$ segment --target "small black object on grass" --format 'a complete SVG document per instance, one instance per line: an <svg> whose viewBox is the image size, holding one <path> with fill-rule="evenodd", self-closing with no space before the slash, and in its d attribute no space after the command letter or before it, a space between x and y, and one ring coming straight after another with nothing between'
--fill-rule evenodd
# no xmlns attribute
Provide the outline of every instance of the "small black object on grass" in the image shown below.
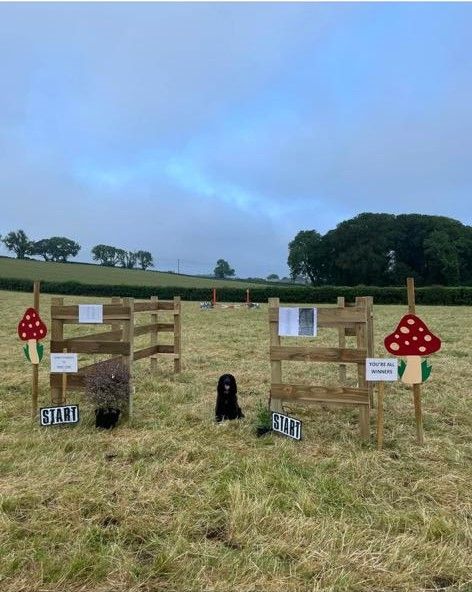
<svg viewBox="0 0 472 592"><path fill-rule="evenodd" d="M128 369L120 362L105 362L100 364L87 373L85 379L85 394L95 405L95 426L98 428L110 429L115 427L118 422L121 411L129 404L130 386L130 374Z"/></svg>
<svg viewBox="0 0 472 592"><path fill-rule="evenodd" d="M215 419L218 423L224 420L229 420L240 419L245 417L238 403L237 394L237 384L234 376L230 374L225 374L219 377L217 388L217 397L215 411Z"/></svg>

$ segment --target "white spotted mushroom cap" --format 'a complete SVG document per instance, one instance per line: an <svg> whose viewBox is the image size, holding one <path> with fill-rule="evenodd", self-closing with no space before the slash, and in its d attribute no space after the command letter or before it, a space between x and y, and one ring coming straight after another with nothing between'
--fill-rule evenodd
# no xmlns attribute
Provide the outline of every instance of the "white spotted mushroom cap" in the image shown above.
<svg viewBox="0 0 472 592"><path fill-rule="evenodd" d="M427 356L436 352L441 348L441 340L431 332L423 321L415 315L411 314L407 314L402 318L395 331L384 339L384 344L388 352L396 356Z"/></svg>
<svg viewBox="0 0 472 592"><path fill-rule="evenodd" d="M38 312L33 308L28 308L18 325L18 334L21 340L25 341L32 340L40 340L46 337L47 331L46 326L41 319Z"/></svg>

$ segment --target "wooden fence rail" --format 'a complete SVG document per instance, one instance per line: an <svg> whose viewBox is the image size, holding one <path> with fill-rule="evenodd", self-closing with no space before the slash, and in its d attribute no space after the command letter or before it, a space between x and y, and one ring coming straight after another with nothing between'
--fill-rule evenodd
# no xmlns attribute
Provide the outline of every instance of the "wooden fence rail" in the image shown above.
<svg viewBox="0 0 472 592"><path fill-rule="evenodd" d="M346 305L343 298L339 298L336 307L317 309L317 328L332 328L338 331L338 347L325 347L290 345L282 345L279 329L279 314L280 302L278 298L269 298L270 357L271 369L271 407L273 411L283 412L283 401L296 401L302 403L315 403L340 407L357 407L360 413L359 422L361 437L368 440L370 431L369 425L372 394L372 386L366 380L365 362L367 357L373 357L373 303L371 297L358 297L354 304ZM339 385L323 386L284 383L282 379L282 361L330 362L339 364ZM346 364L357 364L357 387L346 386ZM346 337L356 337L356 347L346 347Z"/></svg>
<svg viewBox="0 0 472 592"><path fill-rule="evenodd" d="M86 374L101 364L113 361L121 361L129 370L132 377L132 362L149 357L152 372L157 371L158 357L163 356L172 357L174 362L174 373L181 372L181 301L179 296L170 301L163 301L153 296L149 301L126 298L112 297L112 303L103 305L103 325L110 325L110 330L86 335L64 338L64 325L79 325L79 306L64 304L64 298L56 298L51 301L51 338L50 349L52 353L105 354L113 357L79 368L78 373L50 374L51 400L54 405L66 404L66 390L80 390L84 388ZM134 339L143 335L150 335L150 345L136 350L134 346ZM158 333L173 333L173 344L158 344ZM150 313L150 323L135 325L136 314ZM160 311L173 313L173 322L163 322L160 318ZM80 325L89 325L93 323L81 323Z"/></svg>

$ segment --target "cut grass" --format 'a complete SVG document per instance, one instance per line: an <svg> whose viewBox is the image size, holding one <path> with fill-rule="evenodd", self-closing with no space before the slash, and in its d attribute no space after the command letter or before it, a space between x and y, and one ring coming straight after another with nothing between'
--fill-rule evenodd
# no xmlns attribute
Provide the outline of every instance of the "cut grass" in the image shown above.
<svg viewBox="0 0 472 592"><path fill-rule="evenodd" d="M297 443L271 434L259 439L253 435L259 402L267 400L270 381L267 308L201 311L197 303L183 303L183 374L174 377L169 360L159 362L159 374L151 375L146 359L135 364L136 389L134 426L122 425L108 434L93 429L93 411L80 394L71 394L69 401L81 404L82 420L76 428L41 428L30 424L30 367L24 359L15 326L31 300L30 295L0 292L3 322L0 330L1 398L0 427L0 589L4 592L119 592L184 591L301 592L471 590L471 468L472 464L470 388L472 372L468 359L456 352L470 352L472 313L468 308L418 307L418 312L443 340L443 349L431 359L434 373L423 389L425 446L416 447L412 393L398 383L386 388L384 451L376 452L372 416L372 442L367 446L358 439L357 412L291 405L286 408L304 421L304 440ZM238 379L240 403L247 419L218 425L212 422L218 375L231 371ZM337 366L287 363L283 375L304 383L327 383L336 378ZM383 356L382 339L397 323L405 307L375 306L376 353ZM48 404L48 356L41 364L41 404ZM335 333L321 329L317 342L335 344ZM50 295L41 297L41 314L48 324ZM92 302L98 299L68 297L65 302Z"/></svg>
<svg viewBox="0 0 472 592"><path fill-rule="evenodd" d="M264 286L265 284L233 280L222 280L190 276L156 271L133 269L114 268L88 264L70 263L56 263L0 257L0 277L19 279L66 282L64 281L73 281L88 284L127 285L166 287L192 287L199 288L226 287L243 288ZM211 292L209 291L208 299L211 300Z"/></svg>

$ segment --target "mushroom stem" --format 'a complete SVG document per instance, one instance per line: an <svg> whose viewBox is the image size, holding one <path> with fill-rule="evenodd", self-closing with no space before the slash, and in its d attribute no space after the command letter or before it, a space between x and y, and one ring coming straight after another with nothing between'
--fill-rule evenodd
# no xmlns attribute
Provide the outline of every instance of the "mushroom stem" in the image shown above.
<svg viewBox="0 0 472 592"><path fill-rule="evenodd" d="M37 340L35 339L29 339L27 343L29 358L32 364L39 364L39 358L37 350Z"/></svg>
<svg viewBox="0 0 472 592"><path fill-rule="evenodd" d="M406 356L406 366L401 381L406 384L418 384L422 383L421 360L421 356Z"/></svg>

